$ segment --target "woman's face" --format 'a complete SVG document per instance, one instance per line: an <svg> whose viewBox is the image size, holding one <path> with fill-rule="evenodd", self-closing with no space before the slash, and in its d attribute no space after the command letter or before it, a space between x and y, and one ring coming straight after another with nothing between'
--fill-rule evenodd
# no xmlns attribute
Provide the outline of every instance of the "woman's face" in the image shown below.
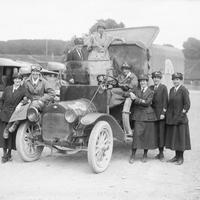
<svg viewBox="0 0 200 200"><path fill-rule="evenodd" d="M39 78L40 72L36 71L32 71L32 74L31 72L33 79L37 80L35 79Z"/></svg>
<svg viewBox="0 0 200 200"><path fill-rule="evenodd" d="M161 81L162 80L158 77L154 77L153 80L155 85L159 85Z"/></svg>
<svg viewBox="0 0 200 200"><path fill-rule="evenodd" d="M177 78L175 78L174 80L173 78L173 83L175 87L177 87L181 84L181 80Z"/></svg>
<svg viewBox="0 0 200 200"><path fill-rule="evenodd" d="M140 83L139 81L141 88L143 88L147 87L147 80L140 80Z"/></svg>
<svg viewBox="0 0 200 200"><path fill-rule="evenodd" d="M22 83L22 80L18 78L16 78L12 81L14 81L14 85L15 87L19 87Z"/></svg>
<svg viewBox="0 0 200 200"><path fill-rule="evenodd" d="M98 27L97 32L102 35L104 32L105 31L103 27Z"/></svg>

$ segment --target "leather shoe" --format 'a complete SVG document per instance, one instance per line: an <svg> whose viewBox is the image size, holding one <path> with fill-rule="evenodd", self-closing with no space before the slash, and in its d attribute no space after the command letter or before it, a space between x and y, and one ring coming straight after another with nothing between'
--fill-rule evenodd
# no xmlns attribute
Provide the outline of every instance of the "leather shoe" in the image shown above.
<svg viewBox="0 0 200 200"><path fill-rule="evenodd" d="M176 162L178 161L178 158L176 156L171 159L166 162L173 162L171 163Z"/></svg>
<svg viewBox="0 0 200 200"><path fill-rule="evenodd" d="M133 155L131 155L129 161L130 164L133 164L135 160L135 156Z"/></svg>
<svg viewBox="0 0 200 200"><path fill-rule="evenodd" d="M182 165L184 161L182 158L180 160L179 158L175 164L178 165Z"/></svg>
<svg viewBox="0 0 200 200"><path fill-rule="evenodd" d="M6 163L8 160L7 156L2 156L1 161L1 163Z"/></svg>

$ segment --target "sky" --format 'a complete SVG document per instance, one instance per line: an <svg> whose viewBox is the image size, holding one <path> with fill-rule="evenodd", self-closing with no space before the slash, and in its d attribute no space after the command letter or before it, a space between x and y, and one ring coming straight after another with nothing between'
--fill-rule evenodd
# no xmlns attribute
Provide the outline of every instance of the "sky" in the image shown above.
<svg viewBox="0 0 200 200"><path fill-rule="evenodd" d="M74 35L79 36L85 33L88 33L90 27L99 19L113 18L117 23L123 22L126 27L151 26L159 26L160 32L155 41L156 44L171 44L178 48L182 48L182 44L190 37L194 37L200 40L200 0L15 0L0 0L0 6L1 10L0 15L0 40L4 41L14 39L53 39L70 40Z"/></svg>

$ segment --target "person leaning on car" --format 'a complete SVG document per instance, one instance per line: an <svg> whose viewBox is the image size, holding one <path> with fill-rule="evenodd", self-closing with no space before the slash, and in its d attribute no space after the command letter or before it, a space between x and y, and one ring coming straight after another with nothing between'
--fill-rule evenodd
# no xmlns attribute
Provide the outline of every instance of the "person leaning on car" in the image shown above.
<svg viewBox="0 0 200 200"><path fill-rule="evenodd" d="M21 104L25 104L25 101L27 101L29 97L22 83L23 78L21 74L14 74L13 77L14 84L6 87L4 92L2 96L0 108L1 108L0 117L0 145L3 149L3 154L1 162L4 163L11 160L11 153L12 149L16 149L15 144L15 142L16 132L13 131L11 127L12 127L12 122L9 122L10 118L15 110L19 106L20 102Z"/></svg>
<svg viewBox="0 0 200 200"><path fill-rule="evenodd" d="M54 90L50 85L47 80L46 80L42 77L41 72L42 68L39 66L32 66L31 71L31 75L25 80L24 84L27 94L31 101L32 106L36 108L40 111L43 109L44 105L49 103L49 102L53 101L56 95L55 91ZM19 121L15 121L12 125L11 128L13 133L15 131L19 123Z"/></svg>
<svg viewBox="0 0 200 200"><path fill-rule="evenodd" d="M132 147L132 153L129 161L131 164L134 163L135 159L136 150L139 149L144 149L144 153L143 155L142 162L146 162L147 160L147 153L149 149L155 149L158 147L156 139L157 137L155 129L156 114L151 106L154 92L148 87L148 75L144 74L140 74L138 78L139 84L138 88L130 92L130 96L133 101L131 109L132 115L132 119L134 123L134 129Z"/></svg>

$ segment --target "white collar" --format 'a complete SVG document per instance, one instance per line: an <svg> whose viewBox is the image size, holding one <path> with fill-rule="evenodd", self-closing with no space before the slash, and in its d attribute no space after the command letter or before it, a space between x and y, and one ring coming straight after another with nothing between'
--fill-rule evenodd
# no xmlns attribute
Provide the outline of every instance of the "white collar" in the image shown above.
<svg viewBox="0 0 200 200"><path fill-rule="evenodd" d="M32 77L32 83L35 85L38 83L39 79L39 76L35 81Z"/></svg>
<svg viewBox="0 0 200 200"><path fill-rule="evenodd" d="M146 88L141 88L141 92L143 90L144 93L146 91L148 87L144 87Z"/></svg>
<svg viewBox="0 0 200 200"><path fill-rule="evenodd" d="M20 86L15 87L13 84L13 93L15 89L16 91Z"/></svg>
<svg viewBox="0 0 200 200"><path fill-rule="evenodd" d="M130 77L131 76L131 72L128 72L127 76L126 74L126 78Z"/></svg>
<svg viewBox="0 0 200 200"><path fill-rule="evenodd" d="M176 92L179 88L180 88L181 84L177 87L175 87Z"/></svg>

